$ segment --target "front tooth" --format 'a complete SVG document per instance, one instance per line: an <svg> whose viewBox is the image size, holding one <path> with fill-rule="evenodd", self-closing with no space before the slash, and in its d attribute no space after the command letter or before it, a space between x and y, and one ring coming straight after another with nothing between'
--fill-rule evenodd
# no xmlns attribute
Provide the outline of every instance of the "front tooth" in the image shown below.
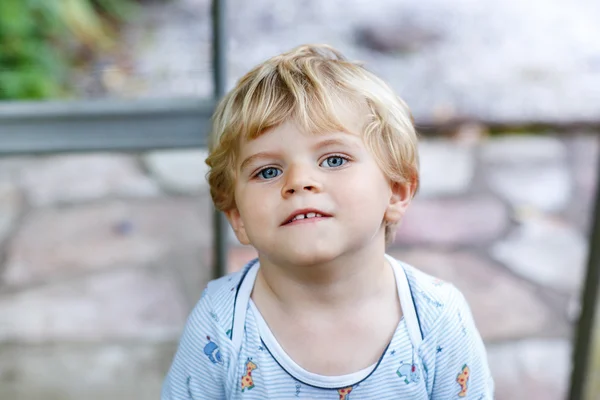
<svg viewBox="0 0 600 400"><path fill-rule="evenodd" d="M298 215L293 219L295 220L299 219L303 219L306 217L302 214Z"/></svg>
<svg viewBox="0 0 600 400"><path fill-rule="evenodd" d="M311 213L307 213L306 216L308 218L314 218L316 215L316 213L312 212Z"/></svg>
<svg viewBox="0 0 600 400"><path fill-rule="evenodd" d="M322 217L322 215L317 213L316 212L316 217Z"/></svg>

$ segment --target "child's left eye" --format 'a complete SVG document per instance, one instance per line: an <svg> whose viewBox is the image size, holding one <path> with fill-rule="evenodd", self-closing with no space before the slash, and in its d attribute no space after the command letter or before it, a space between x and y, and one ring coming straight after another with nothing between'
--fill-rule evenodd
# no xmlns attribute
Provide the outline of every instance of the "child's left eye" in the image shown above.
<svg viewBox="0 0 600 400"><path fill-rule="evenodd" d="M320 165L321 167L332 168L338 167L344 164L348 161L346 158L339 156L328 156Z"/></svg>

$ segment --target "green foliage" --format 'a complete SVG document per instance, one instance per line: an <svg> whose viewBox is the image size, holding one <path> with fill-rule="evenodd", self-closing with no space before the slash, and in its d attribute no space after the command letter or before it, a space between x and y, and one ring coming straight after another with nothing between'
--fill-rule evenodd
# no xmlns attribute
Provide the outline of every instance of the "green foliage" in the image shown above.
<svg viewBox="0 0 600 400"><path fill-rule="evenodd" d="M63 96L68 93L68 71L77 58L75 49L83 47L91 53L109 49L114 37L114 25L132 14L134 3L130 0L0 0L0 100L13 99L40 99Z"/></svg>

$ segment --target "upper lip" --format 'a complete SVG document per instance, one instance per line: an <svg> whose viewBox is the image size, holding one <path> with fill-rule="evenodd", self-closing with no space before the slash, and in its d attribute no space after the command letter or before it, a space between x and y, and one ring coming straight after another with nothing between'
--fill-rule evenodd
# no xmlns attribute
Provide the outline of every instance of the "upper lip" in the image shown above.
<svg viewBox="0 0 600 400"><path fill-rule="evenodd" d="M320 210L313 208L306 208L302 209L299 209L293 212L285 219L281 225L284 225L288 223L295 217L298 215L303 214L312 213L319 214L325 217L331 217L331 214L326 213Z"/></svg>

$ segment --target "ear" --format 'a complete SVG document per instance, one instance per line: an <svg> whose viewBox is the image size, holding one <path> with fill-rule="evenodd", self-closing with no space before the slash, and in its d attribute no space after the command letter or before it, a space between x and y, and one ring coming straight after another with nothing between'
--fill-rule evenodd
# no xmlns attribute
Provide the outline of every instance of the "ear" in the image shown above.
<svg viewBox="0 0 600 400"><path fill-rule="evenodd" d="M416 183L412 181L402 183L396 182L392 182L390 187L391 189L391 194L388 206L385 213L384 220L389 224L396 224L400 222L406 211L414 195L416 187Z"/></svg>
<svg viewBox="0 0 600 400"><path fill-rule="evenodd" d="M249 245L250 243L248 236L245 229L243 221L237 208L234 208L224 212L227 218L234 231L237 238L241 244L245 245Z"/></svg>

